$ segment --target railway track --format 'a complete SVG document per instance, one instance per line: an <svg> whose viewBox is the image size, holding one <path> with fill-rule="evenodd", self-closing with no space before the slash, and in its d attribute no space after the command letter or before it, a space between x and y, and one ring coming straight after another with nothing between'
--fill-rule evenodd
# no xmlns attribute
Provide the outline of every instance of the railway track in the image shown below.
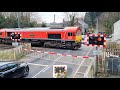
<svg viewBox="0 0 120 90"><path fill-rule="evenodd" d="M0 50L10 49L14 47L12 45L0 44Z"/></svg>

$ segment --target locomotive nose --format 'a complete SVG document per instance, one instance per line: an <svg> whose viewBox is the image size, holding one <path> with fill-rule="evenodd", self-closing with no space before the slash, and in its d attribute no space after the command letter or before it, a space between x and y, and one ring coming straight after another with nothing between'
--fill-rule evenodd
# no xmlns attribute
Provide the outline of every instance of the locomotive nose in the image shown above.
<svg viewBox="0 0 120 90"><path fill-rule="evenodd" d="M82 35L78 35L80 36L76 36L76 40L74 41L78 42L81 42L82 40Z"/></svg>

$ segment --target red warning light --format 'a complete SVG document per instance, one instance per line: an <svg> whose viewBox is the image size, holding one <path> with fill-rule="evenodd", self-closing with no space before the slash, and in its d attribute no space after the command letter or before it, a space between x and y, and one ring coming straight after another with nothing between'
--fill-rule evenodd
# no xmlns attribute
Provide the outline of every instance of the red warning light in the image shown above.
<svg viewBox="0 0 120 90"><path fill-rule="evenodd" d="M98 40L99 41L101 41L103 39L99 37Z"/></svg>

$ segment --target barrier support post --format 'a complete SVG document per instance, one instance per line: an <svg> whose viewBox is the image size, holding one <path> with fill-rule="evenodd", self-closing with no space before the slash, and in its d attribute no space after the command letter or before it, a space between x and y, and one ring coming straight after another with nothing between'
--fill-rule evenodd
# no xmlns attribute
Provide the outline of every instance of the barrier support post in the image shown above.
<svg viewBox="0 0 120 90"><path fill-rule="evenodd" d="M96 55L96 68L95 75L97 78L98 70L98 55ZM98 50L98 47L96 47L96 50Z"/></svg>

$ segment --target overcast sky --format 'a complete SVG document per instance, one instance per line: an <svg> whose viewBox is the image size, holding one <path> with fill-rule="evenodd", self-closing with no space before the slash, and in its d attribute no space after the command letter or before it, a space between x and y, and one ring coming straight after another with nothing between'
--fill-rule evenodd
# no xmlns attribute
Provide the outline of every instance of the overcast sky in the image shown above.
<svg viewBox="0 0 120 90"><path fill-rule="evenodd" d="M60 23L58 22L62 22L64 17L65 17L63 12L38 12L38 13L42 20L43 21L47 23L50 23L54 21L54 13L55 15L55 22ZM86 12L79 12L79 14L81 17L85 17L84 16Z"/></svg>

